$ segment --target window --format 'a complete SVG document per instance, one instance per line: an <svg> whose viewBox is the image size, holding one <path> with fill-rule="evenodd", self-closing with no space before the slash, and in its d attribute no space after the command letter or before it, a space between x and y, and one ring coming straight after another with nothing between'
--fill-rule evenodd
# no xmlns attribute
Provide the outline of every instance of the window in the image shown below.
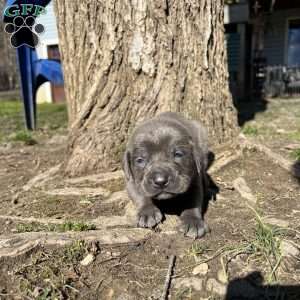
<svg viewBox="0 0 300 300"><path fill-rule="evenodd" d="M287 60L288 66L300 66L300 19L296 19L298 20L290 20L288 26L288 36L287 55Z"/></svg>

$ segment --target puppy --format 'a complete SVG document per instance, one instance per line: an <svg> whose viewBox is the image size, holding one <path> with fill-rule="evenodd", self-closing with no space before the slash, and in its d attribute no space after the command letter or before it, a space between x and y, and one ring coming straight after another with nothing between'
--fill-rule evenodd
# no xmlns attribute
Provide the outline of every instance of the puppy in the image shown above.
<svg viewBox="0 0 300 300"><path fill-rule="evenodd" d="M207 230L202 214L202 210L204 195L207 184L208 151L206 130L199 122L188 120L175 113L166 112L144 122L135 129L127 144L123 160L123 169L125 174L127 191L137 208L137 226L152 228L162 221L164 212L172 211L179 215L182 222L180 230L187 236L194 238L201 238Z"/></svg>

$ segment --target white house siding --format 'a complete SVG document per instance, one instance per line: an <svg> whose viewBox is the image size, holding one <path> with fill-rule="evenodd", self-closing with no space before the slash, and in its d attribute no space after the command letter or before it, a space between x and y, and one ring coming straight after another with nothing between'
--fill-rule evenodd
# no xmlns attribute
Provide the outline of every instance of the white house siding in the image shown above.
<svg viewBox="0 0 300 300"><path fill-rule="evenodd" d="M300 18L300 9L290 9L286 10L274 11L271 15L267 17L266 22L265 42L264 47L265 47L264 52L268 65L281 65L287 63L286 50L287 52L287 37L288 21L289 19Z"/></svg>
<svg viewBox="0 0 300 300"><path fill-rule="evenodd" d="M46 8L46 14L41 15L36 19L36 23L40 23L40 24L44 25L45 29L44 33L39 36L40 41L38 47L36 48L37 52L38 58L44 59L48 58L47 47L49 45L58 44L58 35L57 30L56 19L53 8L53 4L51 1ZM37 93L37 103L46 102L52 102L51 89L50 83L46 81L39 89Z"/></svg>

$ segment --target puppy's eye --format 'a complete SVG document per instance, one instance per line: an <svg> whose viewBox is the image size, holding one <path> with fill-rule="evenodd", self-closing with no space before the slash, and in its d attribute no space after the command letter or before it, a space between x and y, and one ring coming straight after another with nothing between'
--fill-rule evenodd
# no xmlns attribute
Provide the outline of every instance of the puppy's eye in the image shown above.
<svg viewBox="0 0 300 300"><path fill-rule="evenodd" d="M184 152L180 150L176 150L174 153L174 158L182 158L184 156Z"/></svg>
<svg viewBox="0 0 300 300"><path fill-rule="evenodd" d="M142 167L145 166L146 162L146 160L142 157L137 157L135 160L135 162L137 165Z"/></svg>

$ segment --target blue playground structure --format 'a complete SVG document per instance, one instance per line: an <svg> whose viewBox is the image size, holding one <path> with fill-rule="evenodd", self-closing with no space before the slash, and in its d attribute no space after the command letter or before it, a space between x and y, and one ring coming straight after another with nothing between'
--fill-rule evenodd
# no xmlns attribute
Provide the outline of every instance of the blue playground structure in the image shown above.
<svg viewBox="0 0 300 300"><path fill-rule="evenodd" d="M56 60L46 59L38 59L36 49L23 44L16 49L21 81L23 103L24 105L25 122L27 130L32 130L36 129L36 94L38 89L43 83L48 81L56 85L63 85L63 76L60 62ZM5 7L4 12L6 8L14 6L15 8L20 7L25 4L37 6L38 5L45 8L49 4L51 0L8 0ZM11 24L14 26L16 15L12 14L11 15L4 14L3 19L4 23ZM36 18L35 13L28 15L32 18Z"/></svg>

